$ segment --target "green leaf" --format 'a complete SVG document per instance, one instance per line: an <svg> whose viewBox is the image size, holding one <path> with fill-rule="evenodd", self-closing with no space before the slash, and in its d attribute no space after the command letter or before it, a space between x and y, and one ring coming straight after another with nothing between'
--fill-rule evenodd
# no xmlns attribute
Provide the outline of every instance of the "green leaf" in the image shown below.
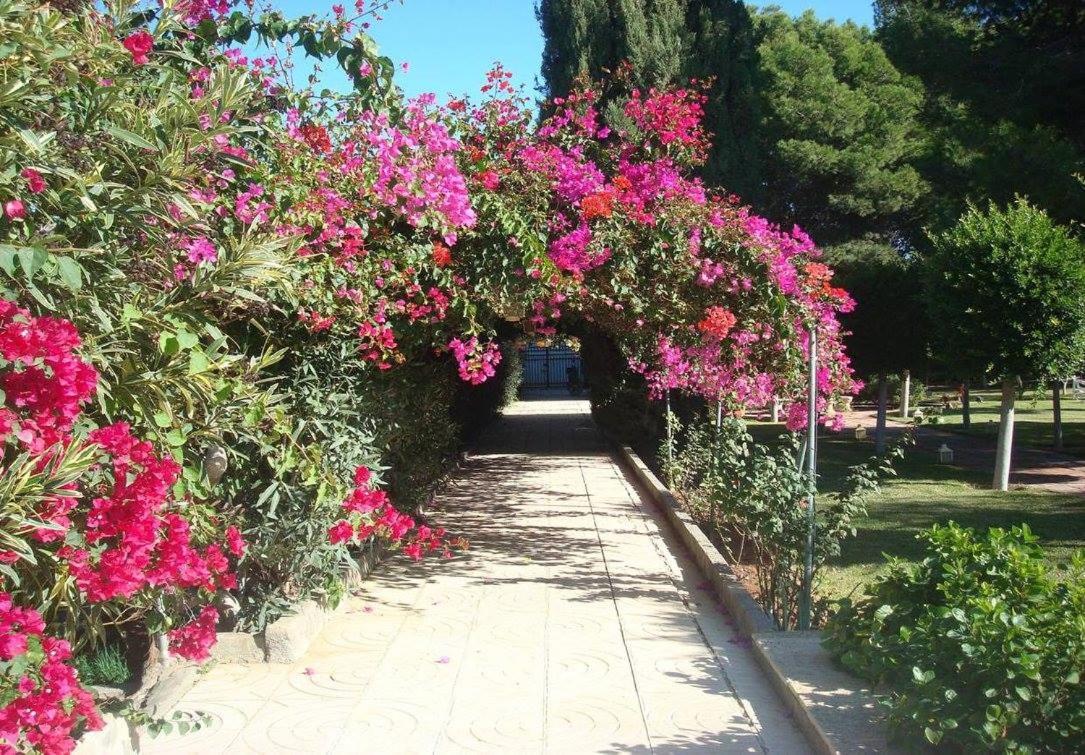
<svg viewBox="0 0 1085 755"><path fill-rule="evenodd" d="M30 280L44 264L48 258L48 253L40 247L23 247L16 253L21 267L25 274L27 279Z"/></svg>
<svg viewBox="0 0 1085 755"><path fill-rule="evenodd" d="M176 334L176 338L181 349L183 350L187 350L191 349L199 343L198 335L186 330L179 330Z"/></svg>
<svg viewBox="0 0 1085 755"><path fill-rule="evenodd" d="M190 353L188 369L188 375L196 375L207 371L210 365L210 363L206 355L201 350L195 350Z"/></svg>
<svg viewBox="0 0 1085 755"><path fill-rule="evenodd" d="M157 151L158 147L154 144L143 137L132 132L115 125L110 125L105 128L107 133L131 145L144 149Z"/></svg>
<svg viewBox="0 0 1085 755"><path fill-rule="evenodd" d="M83 270L79 263L70 257L64 256L57 257L58 270L61 280L67 287L73 291L78 291L82 286Z"/></svg>
<svg viewBox="0 0 1085 755"><path fill-rule="evenodd" d="M176 335L168 332L160 333L159 340L159 349L163 354L171 356L180 352L180 346Z"/></svg>

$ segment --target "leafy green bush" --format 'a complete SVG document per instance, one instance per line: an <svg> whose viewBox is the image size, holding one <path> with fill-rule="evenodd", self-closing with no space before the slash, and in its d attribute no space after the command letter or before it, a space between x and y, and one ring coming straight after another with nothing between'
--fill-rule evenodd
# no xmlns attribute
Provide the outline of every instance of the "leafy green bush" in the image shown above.
<svg viewBox="0 0 1085 755"><path fill-rule="evenodd" d="M926 556L920 563L894 562L889 573L875 581L858 601L845 600L827 627L826 645L845 666L868 680L887 683L891 689L886 698L892 725L902 736L966 748L1015 752L1070 752L1085 739L1085 561L1085 552L1075 555L1065 582L1052 578L1036 539L1024 524L1007 531L994 527L984 536L952 523L934 527L920 536L927 544Z"/></svg>
<svg viewBox="0 0 1085 755"><path fill-rule="evenodd" d="M799 597L803 587L808 521L805 499L811 486L804 464L801 440L796 434L784 434L776 445L756 443L742 420L726 417L719 428L707 417L690 423L678 437L678 449L672 464L663 467L697 522L713 535L732 563L752 565L757 579L759 601L783 629L797 625ZM892 462L902 455L907 436L888 454L852 468L840 493L818 496L813 560L815 580L821 567L840 552L840 542L854 534L854 520L865 512L865 498L876 489L880 478L893 473Z"/></svg>

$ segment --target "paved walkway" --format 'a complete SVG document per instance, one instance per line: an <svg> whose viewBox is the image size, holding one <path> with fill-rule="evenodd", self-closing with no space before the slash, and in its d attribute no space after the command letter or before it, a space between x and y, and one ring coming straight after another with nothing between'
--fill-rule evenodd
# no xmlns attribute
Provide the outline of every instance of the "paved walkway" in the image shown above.
<svg viewBox="0 0 1085 755"><path fill-rule="evenodd" d="M442 497L438 517L450 530L471 536L472 550L451 561L414 564L398 559L384 566L330 624L297 665L214 666L182 701L181 708L210 712L213 724L196 734L153 741L144 753L580 753L765 752L795 754L809 751L743 643L699 582L699 576L609 455L581 399L519 402L493 428Z"/></svg>

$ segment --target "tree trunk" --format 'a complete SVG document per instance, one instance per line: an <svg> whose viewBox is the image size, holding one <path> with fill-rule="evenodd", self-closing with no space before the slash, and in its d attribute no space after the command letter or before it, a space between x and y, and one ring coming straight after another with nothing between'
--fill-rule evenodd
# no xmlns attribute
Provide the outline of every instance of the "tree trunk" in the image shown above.
<svg viewBox="0 0 1085 755"><path fill-rule="evenodd" d="M883 373L879 375L875 440L875 448L876 454L884 454L886 447L886 421L888 398L888 388L887 375Z"/></svg>
<svg viewBox="0 0 1085 755"><path fill-rule="evenodd" d="M971 424L970 407L970 388L969 381L965 380L962 384L961 400L962 418L962 425L963 429L968 430Z"/></svg>
<svg viewBox="0 0 1085 755"><path fill-rule="evenodd" d="M1016 395L1020 381L1016 377L1003 379L1000 412L1000 418L993 485L994 490L1007 491L1009 486L1009 479L1012 453Z"/></svg>
<svg viewBox="0 0 1085 755"><path fill-rule="evenodd" d="M1063 451L1063 432L1061 410L1061 403L1062 381L1056 381L1052 386L1053 418L1053 425L1054 441L1053 446L1056 451Z"/></svg>
<svg viewBox="0 0 1085 755"><path fill-rule="evenodd" d="M910 403L910 387L911 379L910 370L904 370L902 374L901 389L901 397L900 414L902 418L906 419L909 417Z"/></svg>

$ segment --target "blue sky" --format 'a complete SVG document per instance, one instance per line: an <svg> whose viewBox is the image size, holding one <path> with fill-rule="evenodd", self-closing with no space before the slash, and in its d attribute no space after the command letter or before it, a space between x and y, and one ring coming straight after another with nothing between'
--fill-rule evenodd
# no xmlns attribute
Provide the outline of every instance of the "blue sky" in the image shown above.
<svg viewBox="0 0 1085 755"><path fill-rule="evenodd" d="M383 52L398 63L409 63L408 71L397 73L397 82L409 96L432 91L439 95L475 93L483 82L485 73L496 60L516 75L514 81L532 90L539 70L543 42L534 14L534 0L405 0L402 4L396 2L384 12L384 19L374 23L370 30ZM811 7L819 17L869 24L873 21L871 0L791 0L773 3L796 15ZM275 5L291 16L330 9L333 0L324 5L302 0L278 0ZM348 87L344 76L329 71L325 76L324 84L338 90ZM342 0L349 11L353 0Z"/></svg>

